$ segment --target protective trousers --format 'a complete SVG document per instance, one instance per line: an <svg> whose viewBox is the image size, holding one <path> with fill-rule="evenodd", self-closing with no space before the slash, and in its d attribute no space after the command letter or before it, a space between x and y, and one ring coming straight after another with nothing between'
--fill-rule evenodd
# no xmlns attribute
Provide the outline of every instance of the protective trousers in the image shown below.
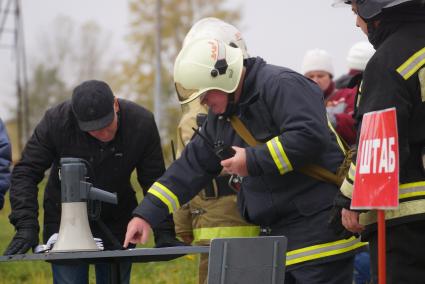
<svg viewBox="0 0 425 284"><path fill-rule="evenodd" d="M285 284L337 284L352 284L353 276L354 253L352 254L342 254L308 260L294 264L288 264L288 255L287 262L285 278ZM329 217L329 210L325 210L309 216L304 216L291 223L276 224L270 227L261 228L261 235L270 235L275 236L282 235L288 237L288 251L292 251L295 249L308 248L314 246L323 235L327 235L328 230L326 221ZM316 228L318 223L324 228ZM294 248L294 244L298 244L297 247Z"/></svg>
<svg viewBox="0 0 425 284"><path fill-rule="evenodd" d="M425 220L403 224L392 227L386 228L386 280L387 284L425 284L425 247L424 243L425 229ZM369 237L370 252L372 267L373 283L378 283L378 261L377 254L378 250L377 235L377 231Z"/></svg>
<svg viewBox="0 0 425 284"><path fill-rule="evenodd" d="M240 215L237 206L236 199L236 195L230 195L207 199L200 194L195 197L189 202L189 206L186 206L175 212L174 217L175 226L177 235L183 239L186 234L192 235L195 245L209 245L212 238L229 237L249 237L258 236L259 228L246 222ZM199 265L199 284L206 283L208 271L208 254L201 254Z"/></svg>

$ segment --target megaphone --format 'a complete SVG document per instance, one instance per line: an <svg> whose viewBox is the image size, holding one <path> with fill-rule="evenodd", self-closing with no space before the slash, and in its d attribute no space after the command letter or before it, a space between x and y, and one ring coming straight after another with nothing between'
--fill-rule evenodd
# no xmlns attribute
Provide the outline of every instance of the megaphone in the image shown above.
<svg viewBox="0 0 425 284"><path fill-rule="evenodd" d="M78 158L61 158L60 162L61 166L60 170L62 211L58 238L51 251L56 252L85 251L96 251L101 250L96 244L89 226L87 208L87 200L98 200L114 204L118 203L116 193L112 193L93 187L92 184L85 181L87 172L86 161Z"/></svg>

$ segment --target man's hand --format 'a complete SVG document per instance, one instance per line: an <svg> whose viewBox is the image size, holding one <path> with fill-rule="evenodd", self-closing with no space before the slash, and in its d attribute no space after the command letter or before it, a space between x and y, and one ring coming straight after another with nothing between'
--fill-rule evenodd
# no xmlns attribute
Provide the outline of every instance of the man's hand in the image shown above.
<svg viewBox="0 0 425 284"><path fill-rule="evenodd" d="M135 244L142 243L140 244L145 244L148 240L151 227L145 220L139 217L133 217L128 224L124 243L123 247L126 248L128 247L129 243Z"/></svg>
<svg viewBox="0 0 425 284"><path fill-rule="evenodd" d="M359 212L348 210L344 208L343 208L341 213L342 223L345 228L349 231L355 233L359 233L365 229L365 227L359 223Z"/></svg>
<svg viewBox="0 0 425 284"><path fill-rule="evenodd" d="M234 146L232 148L236 151L235 155L232 157L228 159L221 161L221 164L226 172L230 174L235 174L242 177L247 176L248 176L248 171L246 163L246 149Z"/></svg>
<svg viewBox="0 0 425 284"><path fill-rule="evenodd" d="M3 255L25 254L30 248L34 248L38 243L38 233L36 229L34 228L20 228L22 229L18 229L15 235Z"/></svg>

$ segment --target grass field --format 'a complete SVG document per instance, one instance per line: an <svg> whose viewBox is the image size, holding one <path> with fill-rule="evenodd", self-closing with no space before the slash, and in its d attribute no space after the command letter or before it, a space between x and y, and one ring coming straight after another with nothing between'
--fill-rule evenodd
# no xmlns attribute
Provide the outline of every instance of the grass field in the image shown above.
<svg viewBox="0 0 425 284"><path fill-rule="evenodd" d="M152 284L193 284L197 283L197 271L198 255L188 255L175 260L166 262L136 263L132 266L131 283ZM20 284L29 283L33 284L44 283L52 283L50 264L42 261L21 262L0 263L0 284ZM7 219L10 212L10 207L9 198L7 195L5 206L0 212L0 252L3 253L14 234L14 229ZM90 269L90 283L95 283L95 279L93 271L93 266ZM40 212L39 216L43 216L42 206L40 203ZM42 190L40 190L39 197L39 203L42 199ZM146 247L153 247L152 240ZM140 190L138 187L137 191L140 198ZM40 189L45 188L41 184ZM42 224L41 218L39 218L40 224Z"/></svg>

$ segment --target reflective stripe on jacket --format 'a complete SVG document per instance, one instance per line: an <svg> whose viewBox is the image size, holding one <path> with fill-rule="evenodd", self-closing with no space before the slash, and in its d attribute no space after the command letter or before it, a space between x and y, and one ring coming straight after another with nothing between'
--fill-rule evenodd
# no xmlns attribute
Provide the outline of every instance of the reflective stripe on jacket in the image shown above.
<svg viewBox="0 0 425 284"><path fill-rule="evenodd" d="M306 247L299 249L288 251L286 255L286 265L288 266L319 259L344 253L352 251L356 249L367 245L367 243L360 241L360 238L354 236L350 238L322 244Z"/></svg>

